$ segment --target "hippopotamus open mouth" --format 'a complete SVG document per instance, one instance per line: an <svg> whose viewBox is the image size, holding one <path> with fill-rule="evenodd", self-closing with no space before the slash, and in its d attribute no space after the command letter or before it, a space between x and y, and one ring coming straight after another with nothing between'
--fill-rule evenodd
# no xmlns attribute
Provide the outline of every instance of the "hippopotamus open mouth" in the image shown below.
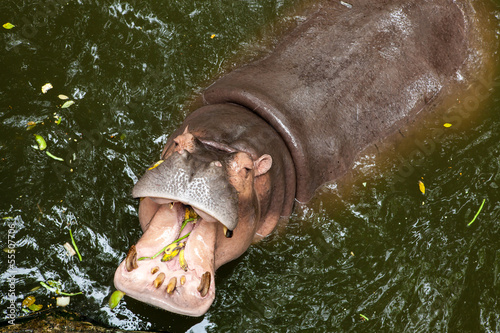
<svg viewBox="0 0 500 333"><path fill-rule="evenodd" d="M215 269L215 250L218 228L217 224L222 224L225 237L230 238L238 222L238 200L235 188L230 184L223 166L216 153L205 150L200 145L196 155L184 150L158 162L150 168L135 186L132 193L134 197L141 198L139 210L139 219L144 233L138 243L130 248L126 258L117 270L115 276L115 284L118 289L137 299L176 313L197 316L203 314L211 305L215 296L215 285L213 281ZM202 155L199 150L204 150Z"/></svg>

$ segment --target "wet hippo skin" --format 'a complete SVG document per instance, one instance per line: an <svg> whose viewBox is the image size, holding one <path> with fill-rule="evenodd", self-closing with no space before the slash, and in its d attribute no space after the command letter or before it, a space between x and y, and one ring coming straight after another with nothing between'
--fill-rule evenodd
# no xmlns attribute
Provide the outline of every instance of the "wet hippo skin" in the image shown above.
<svg viewBox="0 0 500 333"><path fill-rule="evenodd" d="M146 171L133 190L133 197L141 198L139 218L144 234L115 272L115 287L130 296L169 311L194 316L205 314L215 298L214 274L217 268L243 254L251 244L272 232L280 218L291 213L294 201L308 202L322 184L336 179L350 168L358 154L370 144L387 136L421 113L432 109L438 104L440 95L465 80L471 67L480 67L480 60L471 56L471 40L478 38L474 8L467 2L435 1L351 1L352 9L334 1L328 2L284 38L271 54L263 59L230 72L205 90L202 97L205 105L192 113L167 141L159 162ZM171 243L179 244L180 253L171 260L161 261L162 256L150 257ZM191 221L183 228L183 222L192 210L196 212L194 225Z"/></svg>

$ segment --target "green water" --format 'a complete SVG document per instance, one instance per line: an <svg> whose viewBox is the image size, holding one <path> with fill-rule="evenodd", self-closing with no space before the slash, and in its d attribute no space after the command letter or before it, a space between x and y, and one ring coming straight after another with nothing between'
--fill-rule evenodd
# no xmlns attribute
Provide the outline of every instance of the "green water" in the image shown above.
<svg viewBox="0 0 500 333"><path fill-rule="evenodd" d="M113 311L107 307L114 271L126 252L140 237L136 201L129 196L132 186L148 165L156 160L167 137L190 111L187 106L208 84L230 68L264 53L267 45L281 32L280 26L302 20L292 11L304 1L145 1L3 0L0 4L0 24L10 22L17 26L10 30L1 28L0 69L0 186L1 248L8 248L10 234L16 250L15 254L0 252L0 318L8 318L10 259L15 258L15 291L17 316L21 316L21 301L30 294L45 308L54 301L44 289L30 292L41 280L60 280L66 292L82 291L84 295L72 297L69 307L105 325L129 329L226 332L327 331L464 332L500 332L500 102L500 88L495 86L481 109L481 115L460 129L452 129L435 141L434 149L417 162L411 158L412 148L380 157L364 157L354 169L349 180L328 186L308 205L298 206L285 228L249 249L245 255L216 272L217 294L214 304L204 317L188 318L168 313L127 298ZM68 230L70 225L84 261L67 257L63 244L71 241ZM45 137L48 151L65 161L56 161L37 149L34 133ZM62 110L59 94L65 94L76 103ZM484 207L472 225L468 226L485 198ZM48 82L54 86L44 95L40 88ZM423 196L417 187L422 179L427 189ZM38 122L32 130L26 130L29 121ZM421 137L429 139L425 128Z"/></svg>

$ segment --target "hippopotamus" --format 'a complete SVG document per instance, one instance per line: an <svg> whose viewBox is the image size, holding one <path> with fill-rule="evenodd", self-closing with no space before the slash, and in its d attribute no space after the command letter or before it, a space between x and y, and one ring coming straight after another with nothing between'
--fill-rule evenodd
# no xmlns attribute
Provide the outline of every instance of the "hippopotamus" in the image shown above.
<svg viewBox="0 0 500 333"><path fill-rule="evenodd" d="M323 184L333 181L347 172L359 154L367 147L396 131L419 115L435 108L443 94L467 79L468 68L475 66L472 48L481 39L472 3L452 0L405 1L399 0L330 1L322 5L282 38L270 53L261 59L236 69L220 78L201 94L202 105L188 116L166 142L159 161L146 170L132 190L133 197L140 198L138 215L143 234L116 270L114 282L117 289L138 300L175 313L198 317L208 310L215 298L215 272L222 265L241 256L249 246L270 234L281 219L290 216L295 202L308 202Z"/></svg>

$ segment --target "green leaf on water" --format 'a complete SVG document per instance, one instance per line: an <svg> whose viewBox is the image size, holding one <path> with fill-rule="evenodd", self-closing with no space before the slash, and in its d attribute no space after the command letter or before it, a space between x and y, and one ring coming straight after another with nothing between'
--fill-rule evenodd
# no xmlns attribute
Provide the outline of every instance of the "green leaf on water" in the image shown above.
<svg viewBox="0 0 500 333"><path fill-rule="evenodd" d="M28 309L30 309L30 310L35 312L41 310L43 307L44 306L40 304L36 305L38 304L33 304L29 306Z"/></svg>
<svg viewBox="0 0 500 333"><path fill-rule="evenodd" d="M360 314L360 317L367 321L369 321L369 318L362 314Z"/></svg>
<svg viewBox="0 0 500 333"><path fill-rule="evenodd" d="M38 143L38 147L41 151L42 150L46 149L47 145L46 142L43 137L37 134L34 134L36 142Z"/></svg>
<svg viewBox="0 0 500 333"><path fill-rule="evenodd" d="M111 296L108 303L110 308L112 309L116 307L124 296L125 294L124 292L117 290L111 295Z"/></svg>
<svg viewBox="0 0 500 333"><path fill-rule="evenodd" d="M67 108L74 104L75 102L71 100L67 101L61 106L61 109Z"/></svg>
<svg viewBox="0 0 500 333"><path fill-rule="evenodd" d="M56 160L60 161L64 161L65 160L52 154L48 151L46 151L46 154L50 157Z"/></svg>
<svg viewBox="0 0 500 333"><path fill-rule="evenodd" d="M475 221L482 209L485 203L485 200L487 199L483 199L482 203L479 209L472 220L469 222L467 226L469 226Z"/></svg>
<svg viewBox="0 0 500 333"><path fill-rule="evenodd" d="M78 248L72 234L72 232L70 228L69 231L72 243L75 250L78 256L80 262L81 260L82 262L82 258L79 252Z"/></svg>

